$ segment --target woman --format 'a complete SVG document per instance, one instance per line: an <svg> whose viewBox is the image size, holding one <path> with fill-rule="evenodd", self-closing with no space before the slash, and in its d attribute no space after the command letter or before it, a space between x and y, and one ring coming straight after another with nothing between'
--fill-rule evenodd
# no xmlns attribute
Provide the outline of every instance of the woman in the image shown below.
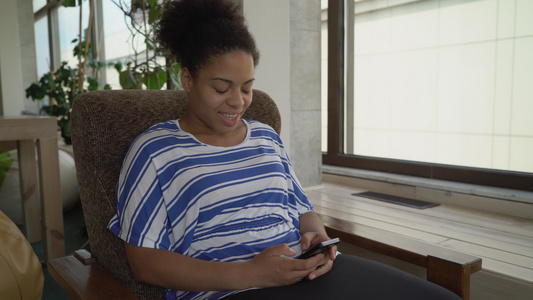
<svg viewBox="0 0 533 300"><path fill-rule="evenodd" d="M330 273L336 259L336 247L307 259L293 259L296 255L329 238L296 178L280 138L268 125L240 118L251 103L255 69L259 59L259 53L242 17L230 2L213 0L186 0L169 2L158 25L158 35L161 43L182 65L181 81L189 100L188 110L182 118L155 125L135 139L124 161L117 190L117 214L108 227L124 241L127 257L136 280L167 288L166 299L242 298L253 299L262 297L280 299L297 296L314 298L321 293L330 299L356 295L362 288L354 289L350 282L339 289L338 285L357 263L357 268L367 269L369 264L341 254L343 264ZM414 282L426 285L422 280L408 279L398 283Z"/></svg>

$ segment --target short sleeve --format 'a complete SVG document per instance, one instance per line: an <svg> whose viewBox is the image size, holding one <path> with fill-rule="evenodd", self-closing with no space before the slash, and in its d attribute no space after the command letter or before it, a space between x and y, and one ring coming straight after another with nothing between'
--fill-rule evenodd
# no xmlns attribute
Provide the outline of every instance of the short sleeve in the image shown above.
<svg viewBox="0 0 533 300"><path fill-rule="evenodd" d="M169 227L165 203L156 168L152 161L151 156L146 146L133 144L124 161L116 191L117 201L117 214L109 223L108 228L116 235L125 241L136 246L147 247L159 249L170 249L171 242L170 241ZM137 141L137 144L141 143L142 139Z"/></svg>

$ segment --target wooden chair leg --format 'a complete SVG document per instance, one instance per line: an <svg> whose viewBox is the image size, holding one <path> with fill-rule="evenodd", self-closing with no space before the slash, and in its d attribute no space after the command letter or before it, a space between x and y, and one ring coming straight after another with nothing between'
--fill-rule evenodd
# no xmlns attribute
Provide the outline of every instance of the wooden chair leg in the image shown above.
<svg viewBox="0 0 533 300"><path fill-rule="evenodd" d="M470 300L470 275L475 272L479 271L481 268L481 261L477 264L462 265L451 261L432 256L427 256L427 280L444 287L459 295L463 300Z"/></svg>

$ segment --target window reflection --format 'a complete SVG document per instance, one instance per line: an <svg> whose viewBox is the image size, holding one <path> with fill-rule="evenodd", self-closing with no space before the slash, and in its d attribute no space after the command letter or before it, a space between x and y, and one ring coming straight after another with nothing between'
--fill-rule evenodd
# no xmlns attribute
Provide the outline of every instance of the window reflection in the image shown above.
<svg viewBox="0 0 533 300"><path fill-rule="evenodd" d="M61 61L66 61L73 67L77 66L77 60L73 58L73 50L77 43L72 43L73 40L79 38L80 7L65 7L61 6L58 10L59 42L59 48ZM85 39L86 30L88 26L89 14L89 7L88 5L89 1L84 1L82 9L82 40Z"/></svg>
<svg viewBox="0 0 533 300"><path fill-rule="evenodd" d="M33 10L34 14L36 12L45 6L47 2L47 0L33 0Z"/></svg>
<svg viewBox="0 0 533 300"><path fill-rule="evenodd" d="M105 58L107 62L115 62L119 60L124 61L129 57L135 55L132 48L133 38L128 28L129 18L125 18L124 13L111 1L105 1L103 4L103 14L105 46ZM106 76L107 82L113 89L121 89L118 72L112 67L108 67Z"/></svg>
<svg viewBox="0 0 533 300"><path fill-rule="evenodd" d="M48 18L45 16L35 22L34 28L35 32L35 41L36 53L37 67L38 77L39 77L51 70L51 63L49 46L48 23Z"/></svg>

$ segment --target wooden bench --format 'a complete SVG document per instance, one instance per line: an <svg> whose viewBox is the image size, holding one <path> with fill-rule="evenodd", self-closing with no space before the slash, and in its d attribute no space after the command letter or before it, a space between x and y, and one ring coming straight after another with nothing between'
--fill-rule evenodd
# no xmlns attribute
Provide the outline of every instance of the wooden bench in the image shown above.
<svg viewBox="0 0 533 300"><path fill-rule="evenodd" d="M470 299L470 275L481 270L481 259L442 247L419 241L398 235L382 230L360 227L351 222L322 214L320 214L330 237L338 237L344 242L395 258L427 269L427 280L449 289L464 299Z"/></svg>
<svg viewBox="0 0 533 300"><path fill-rule="evenodd" d="M457 251L389 231L357 223L358 217L347 212L338 212L343 209L341 203L336 204L335 200L321 201L313 192L308 191L309 199L322 219L330 237L339 237L343 242L412 264L426 269L426 276L427 280L449 289L464 299L470 299L470 275L482 269L482 259Z"/></svg>

